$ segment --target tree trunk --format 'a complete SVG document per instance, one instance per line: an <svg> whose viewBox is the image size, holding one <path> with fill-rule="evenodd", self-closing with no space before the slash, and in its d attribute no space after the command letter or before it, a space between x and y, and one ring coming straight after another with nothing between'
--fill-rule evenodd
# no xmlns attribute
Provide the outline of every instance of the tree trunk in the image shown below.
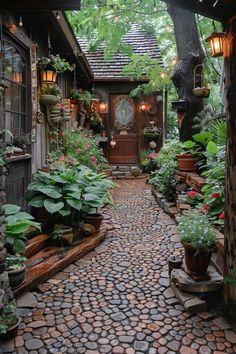
<svg viewBox="0 0 236 354"><path fill-rule="evenodd" d="M225 209L225 231L224 266L225 275L224 282L224 305L225 311L230 318L235 322L236 306L236 119L235 121L236 113L236 67L235 63L236 53L236 20L234 17L228 26L226 43L227 45L225 56L225 84L227 91L228 106L227 113L227 149L226 162Z"/></svg>
<svg viewBox="0 0 236 354"><path fill-rule="evenodd" d="M180 140L184 141L192 138L192 135L197 132L193 127L193 119L197 114L203 110L203 99L195 97L192 91L194 87L194 69L198 64L202 64L204 53L199 39L199 35L196 22L195 15L190 12L172 5L168 5L168 12L171 17L174 24L174 29L178 55L179 59L179 62L172 75L172 79L178 93L180 100L188 101L188 106L187 111L183 114L179 114L179 124ZM198 74L196 86L200 86L200 78Z"/></svg>

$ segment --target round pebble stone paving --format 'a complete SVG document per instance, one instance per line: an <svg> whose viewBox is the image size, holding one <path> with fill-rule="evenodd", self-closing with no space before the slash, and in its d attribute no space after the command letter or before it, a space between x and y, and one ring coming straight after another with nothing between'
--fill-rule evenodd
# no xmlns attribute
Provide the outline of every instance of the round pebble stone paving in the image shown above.
<svg viewBox="0 0 236 354"><path fill-rule="evenodd" d="M119 181L119 187L113 192L117 208L103 208L104 220L109 230L105 241L92 252L68 267L46 282L40 285L38 292L33 292L37 305L31 308L21 309L23 319L15 340L4 343L2 353L35 353L44 354L49 353L124 354L170 354L174 353L187 354L205 354L236 353L236 334L221 317L214 320L212 314L206 312L195 315L188 314L179 303L169 285L168 270L168 259L170 255L178 255L182 252L174 223L157 205L148 185L141 179Z"/></svg>

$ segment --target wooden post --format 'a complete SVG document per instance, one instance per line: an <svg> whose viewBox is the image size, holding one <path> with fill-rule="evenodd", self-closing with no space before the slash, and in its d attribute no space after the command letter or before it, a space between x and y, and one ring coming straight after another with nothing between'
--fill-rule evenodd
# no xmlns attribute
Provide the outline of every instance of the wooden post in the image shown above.
<svg viewBox="0 0 236 354"><path fill-rule="evenodd" d="M224 282L224 308L227 315L235 321L236 307L236 16L229 21L227 31L227 36L225 42L225 83L227 91L227 98L228 102L227 113L227 135L226 172L225 197L226 195L225 206L225 238L224 271L225 275Z"/></svg>

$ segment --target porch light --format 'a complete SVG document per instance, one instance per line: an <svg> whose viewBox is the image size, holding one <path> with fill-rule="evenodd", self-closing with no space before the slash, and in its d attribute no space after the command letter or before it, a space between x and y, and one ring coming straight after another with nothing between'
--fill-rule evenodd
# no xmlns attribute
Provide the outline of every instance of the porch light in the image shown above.
<svg viewBox="0 0 236 354"><path fill-rule="evenodd" d="M145 112L146 110L146 104L143 100L140 104L140 110L141 112Z"/></svg>
<svg viewBox="0 0 236 354"><path fill-rule="evenodd" d="M210 42L212 55L214 57L222 56L223 54L223 41L225 37L224 33L214 32L205 40L208 42Z"/></svg>
<svg viewBox="0 0 236 354"><path fill-rule="evenodd" d="M101 112L105 112L106 108L106 103L103 101L101 101L99 105L100 111Z"/></svg>
<svg viewBox="0 0 236 354"><path fill-rule="evenodd" d="M55 83L56 81L57 76L57 72L53 70L49 69L50 70L45 69L41 71L41 74L42 82L47 83Z"/></svg>

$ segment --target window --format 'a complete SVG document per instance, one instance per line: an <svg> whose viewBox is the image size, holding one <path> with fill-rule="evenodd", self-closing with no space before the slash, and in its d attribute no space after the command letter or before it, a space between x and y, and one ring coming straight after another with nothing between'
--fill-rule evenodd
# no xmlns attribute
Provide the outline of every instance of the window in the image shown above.
<svg viewBox="0 0 236 354"><path fill-rule="evenodd" d="M3 54L2 77L5 81L6 86L1 113L1 120L3 123L3 127L11 131L14 137L19 137L27 132L26 119L26 115L27 111L26 106L27 93L26 78L26 61L22 55L14 45L7 41L3 41ZM9 137L10 136L6 135L6 141L9 141Z"/></svg>

